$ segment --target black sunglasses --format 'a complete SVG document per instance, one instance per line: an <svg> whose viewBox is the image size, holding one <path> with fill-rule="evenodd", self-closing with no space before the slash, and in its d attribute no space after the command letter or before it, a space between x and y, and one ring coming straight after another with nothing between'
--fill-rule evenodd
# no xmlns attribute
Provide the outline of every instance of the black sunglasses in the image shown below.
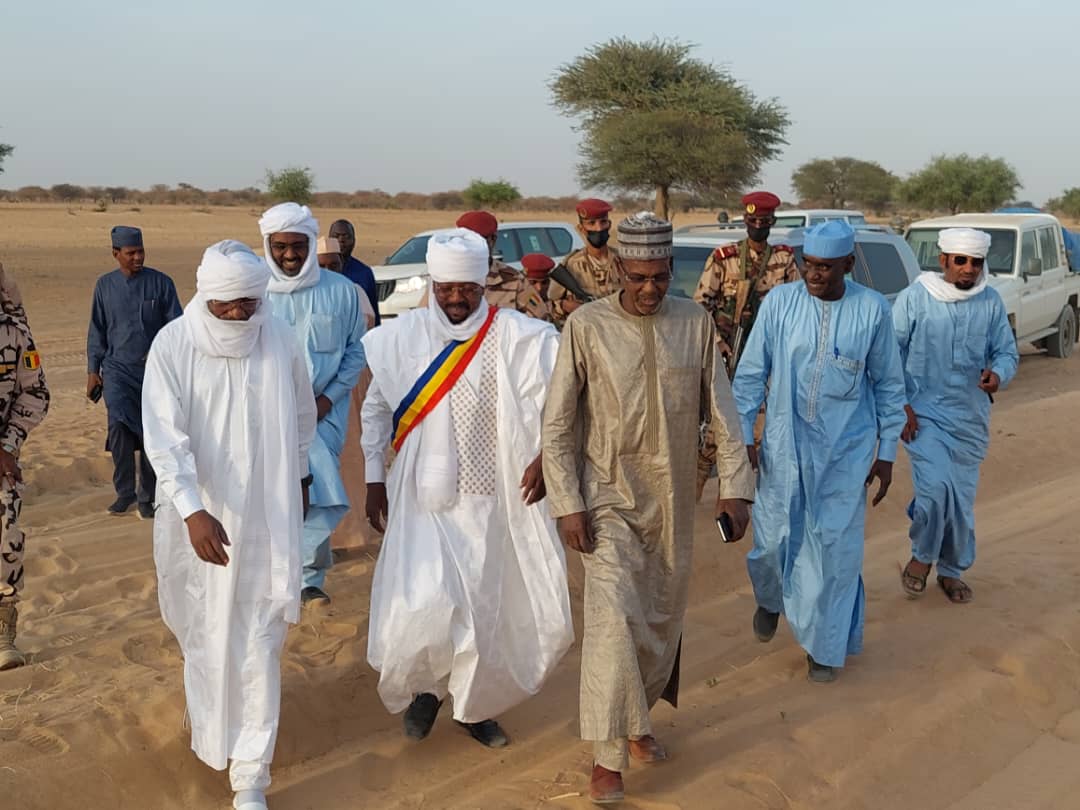
<svg viewBox="0 0 1080 810"><path fill-rule="evenodd" d="M971 257L960 255L955 255L953 258L955 266L963 266L967 264L969 260L974 268L982 268L985 263L985 258Z"/></svg>

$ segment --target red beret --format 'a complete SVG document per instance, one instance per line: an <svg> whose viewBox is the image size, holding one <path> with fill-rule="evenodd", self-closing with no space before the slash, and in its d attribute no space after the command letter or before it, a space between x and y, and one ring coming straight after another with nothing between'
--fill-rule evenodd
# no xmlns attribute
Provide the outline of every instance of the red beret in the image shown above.
<svg viewBox="0 0 1080 810"><path fill-rule="evenodd" d="M605 201L594 198L589 198L579 202L576 208L576 211L580 219L597 219L601 218L612 211L612 206Z"/></svg>
<svg viewBox="0 0 1080 810"><path fill-rule="evenodd" d="M541 280L547 278L550 271L554 269L555 265L554 261L546 255L539 253L531 253L522 257L521 262L527 278L532 279Z"/></svg>
<svg viewBox="0 0 1080 810"><path fill-rule="evenodd" d="M471 230L483 237L488 238L496 234L498 227L498 222L494 215L485 211L469 211L459 217L456 223L456 227L465 228Z"/></svg>
<svg viewBox="0 0 1080 810"><path fill-rule="evenodd" d="M746 214L770 215L778 208L781 203L780 198L769 192L760 191L747 194L742 199Z"/></svg>

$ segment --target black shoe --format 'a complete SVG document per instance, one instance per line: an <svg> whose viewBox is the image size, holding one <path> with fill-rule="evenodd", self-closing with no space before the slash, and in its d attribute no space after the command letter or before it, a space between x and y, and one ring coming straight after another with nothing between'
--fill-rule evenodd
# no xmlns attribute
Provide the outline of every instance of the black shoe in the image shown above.
<svg viewBox="0 0 1080 810"><path fill-rule="evenodd" d="M302 606L308 606L314 603L329 604L330 598L324 591L317 587L313 586L307 586L302 589L301 594L301 600Z"/></svg>
<svg viewBox="0 0 1080 810"><path fill-rule="evenodd" d="M140 502L138 505L138 515L141 520L154 520L156 508L153 503L145 502Z"/></svg>
<svg viewBox="0 0 1080 810"><path fill-rule="evenodd" d="M506 734L495 720L487 720L474 723L457 723L466 729L474 739L489 748L500 748L509 745L509 740Z"/></svg>
<svg viewBox="0 0 1080 810"><path fill-rule="evenodd" d="M407 737L417 740L422 740L430 733L442 704L432 693L421 693L414 698L404 715L404 730Z"/></svg>
<svg viewBox="0 0 1080 810"><path fill-rule="evenodd" d="M119 516L127 513L131 506L136 503L136 498L131 497L129 498L118 498L113 504L108 507L108 512L112 515Z"/></svg>
<svg viewBox="0 0 1080 810"><path fill-rule="evenodd" d="M760 642L769 642L774 636L778 627L779 613L772 613L759 606L756 611L753 618L753 627L755 635Z"/></svg>
<svg viewBox="0 0 1080 810"><path fill-rule="evenodd" d="M807 653L808 671L808 680L815 683L828 683L836 680L836 673L834 667L819 664Z"/></svg>

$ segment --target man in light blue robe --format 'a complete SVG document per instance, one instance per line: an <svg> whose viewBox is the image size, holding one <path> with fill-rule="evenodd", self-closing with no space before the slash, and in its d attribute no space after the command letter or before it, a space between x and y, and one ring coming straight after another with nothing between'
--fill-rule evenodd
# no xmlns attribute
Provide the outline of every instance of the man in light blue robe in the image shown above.
<svg viewBox="0 0 1080 810"><path fill-rule="evenodd" d="M285 202L266 211L258 223L264 239L265 256L273 274L268 295L274 315L291 324L304 351L316 399L319 420L315 439L309 450L310 482L310 507L304 522L303 574L302 603L329 602L324 587L326 574L332 564L330 536L350 507L341 476L339 459L345 442L351 393L366 362L361 340L366 329L354 283L342 275L320 269L317 259L318 224L308 207Z"/></svg>
<svg viewBox="0 0 1080 810"><path fill-rule="evenodd" d="M900 577L903 589L912 599L924 594L931 566L936 563L938 584L953 603L970 602L973 590L960 578L975 559L974 505L980 465L988 449L991 396L1010 382L1020 360L1006 310L998 291L988 286L985 267L990 235L970 228L943 229L939 236L941 273L925 272L897 297L892 316L904 366L907 397L907 421L902 435L911 463L915 497L908 508L912 557Z"/></svg>
<svg viewBox="0 0 1080 810"><path fill-rule="evenodd" d="M831 682L847 656L861 652L865 597L862 580L866 487L877 477L876 506L888 491L899 438L904 422L904 378L888 304L881 295L844 278L854 265L854 231L845 222L831 221L807 230L804 246L803 283L780 285L764 298L732 385L750 459L760 474L753 516L754 546L746 559L758 606L752 626L762 642L772 639L782 612L808 659L810 681ZM754 424L763 401L767 406L760 457L752 442Z"/></svg>

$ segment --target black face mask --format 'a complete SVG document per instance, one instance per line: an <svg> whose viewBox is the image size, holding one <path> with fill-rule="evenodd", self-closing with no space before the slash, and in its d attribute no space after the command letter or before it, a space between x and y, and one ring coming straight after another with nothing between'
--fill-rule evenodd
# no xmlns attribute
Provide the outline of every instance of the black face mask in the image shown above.
<svg viewBox="0 0 1080 810"><path fill-rule="evenodd" d="M755 242L762 243L766 242L772 229L768 227L760 228L753 228L747 227L747 233L750 240Z"/></svg>
<svg viewBox="0 0 1080 810"><path fill-rule="evenodd" d="M590 245L596 248L602 248L608 243L610 234L609 230L604 230L600 231L591 231L587 232L587 239Z"/></svg>

